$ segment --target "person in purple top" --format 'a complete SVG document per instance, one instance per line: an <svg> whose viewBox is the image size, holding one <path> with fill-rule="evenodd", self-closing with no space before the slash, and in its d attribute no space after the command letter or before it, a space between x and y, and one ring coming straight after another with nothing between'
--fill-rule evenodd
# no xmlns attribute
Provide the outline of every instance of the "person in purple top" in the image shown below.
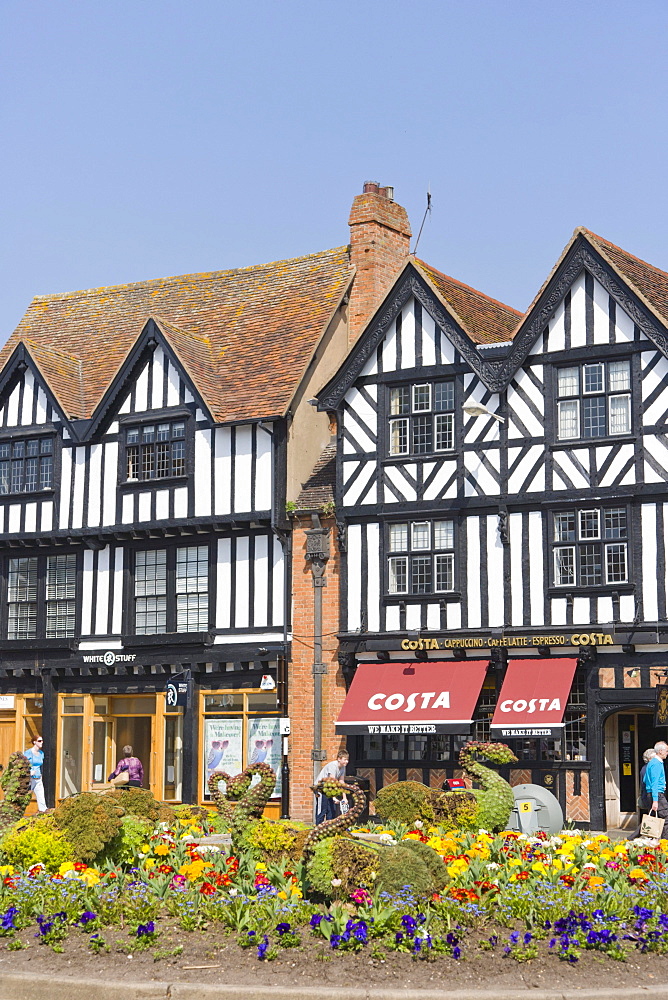
<svg viewBox="0 0 668 1000"><path fill-rule="evenodd" d="M141 762L138 757L133 756L133 748L129 745L123 746L123 758L119 760L116 767L109 776L107 780L110 781L118 776L122 771L128 771L128 780L127 785L134 787L142 787L143 783L143 767Z"/></svg>

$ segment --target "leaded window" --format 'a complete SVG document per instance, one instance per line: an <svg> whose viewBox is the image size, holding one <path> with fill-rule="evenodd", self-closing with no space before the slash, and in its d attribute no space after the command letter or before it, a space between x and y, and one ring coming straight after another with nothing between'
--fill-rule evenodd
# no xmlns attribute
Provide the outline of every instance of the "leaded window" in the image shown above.
<svg viewBox="0 0 668 1000"><path fill-rule="evenodd" d="M203 545L164 549L142 550L135 553L134 604L134 621L136 634L155 634L169 632L205 632L209 626L209 546Z"/></svg>
<svg viewBox="0 0 668 1000"><path fill-rule="evenodd" d="M581 364L557 369L557 440L574 440L623 435L631 432L631 376L629 359Z"/></svg>
<svg viewBox="0 0 668 1000"><path fill-rule="evenodd" d="M392 523L387 526L387 588L389 594L421 594L444 593L454 590L455 559L454 550L454 521L449 520L426 520Z"/></svg>
<svg viewBox="0 0 668 1000"><path fill-rule="evenodd" d="M53 437L36 438L0 442L0 495L32 492L51 488L53 484Z"/></svg>
<svg viewBox="0 0 668 1000"><path fill-rule="evenodd" d="M75 636L76 627L77 565L76 553L43 557L31 556L8 559L7 571L7 637L14 640L32 639L42 636L49 638L63 638Z"/></svg>
<svg viewBox="0 0 668 1000"><path fill-rule="evenodd" d="M626 507L602 508L593 507L555 513L553 517L553 547L554 585L564 587L595 587L628 582L628 516Z"/></svg>
<svg viewBox="0 0 668 1000"><path fill-rule="evenodd" d="M395 456L412 454L416 455L450 451L454 449L454 423L455 393L454 381L422 382L407 386L389 388L389 454Z"/></svg>
<svg viewBox="0 0 668 1000"><path fill-rule="evenodd" d="M183 420L160 422L126 428L126 480L132 482L166 478L185 474L185 432L186 426Z"/></svg>

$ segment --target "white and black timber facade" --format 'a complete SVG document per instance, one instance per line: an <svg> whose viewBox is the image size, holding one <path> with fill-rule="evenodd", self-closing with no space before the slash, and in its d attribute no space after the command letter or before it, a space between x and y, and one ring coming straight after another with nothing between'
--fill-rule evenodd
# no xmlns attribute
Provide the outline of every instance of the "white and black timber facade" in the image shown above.
<svg viewBox="0 0 668 1000"><path fill-rule="evenodd" d="M668 680L668 576L664 522L668 515L668 276L585 230L578 230L527 313L521 315L412 258L337 374L319 394L319 407L338 416L336 503L342 549L340 658L350 677L361 662L489 658L489 665L474 721L473 737L485 739L508 663L515 658L577 657L578 664L565 713L563 739L509 739L518 757L510 780L544 783L558 794L569 819L597 830L629 821L635 810L640 753L667 731L654 726L655 688ZM439 785L455 768L457 737L442 735L369 735L348 737L353 766L376 786L407 777Z"/></svg>

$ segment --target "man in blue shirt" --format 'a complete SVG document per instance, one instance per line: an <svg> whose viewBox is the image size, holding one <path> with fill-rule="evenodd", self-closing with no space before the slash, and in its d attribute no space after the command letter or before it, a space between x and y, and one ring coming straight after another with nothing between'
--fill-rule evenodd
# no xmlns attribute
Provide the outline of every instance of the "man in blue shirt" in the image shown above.
<svg viewBox="0 0 668 1000"><path fill-rule="evenodd" d="M668 802L665 795L666 783L664 761L668 754L668 744L661 741L655 744L656 755L650 759L646 767L644 780L645 806L649 806L650 812L656 812L658 816L665 820L662 838L668 837Z"/></svg>
<svg viewBox="0 0 668 1000"><path fill-rule="evenodd" d="M47 807L45 799L42 776L42 767L44 759L43 746L43 739L37 736L33 741L32 747L25 751L24 755L29 761L31 765L30 776L30 780L31 790L33 790L37 801L38 811L43 812L47 811Z"/></svg>

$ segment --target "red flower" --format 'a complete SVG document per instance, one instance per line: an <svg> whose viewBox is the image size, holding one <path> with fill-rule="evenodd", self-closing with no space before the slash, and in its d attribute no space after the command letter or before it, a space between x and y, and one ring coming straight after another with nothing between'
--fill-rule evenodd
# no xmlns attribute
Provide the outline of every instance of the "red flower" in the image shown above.
<svg viewBox="0 0 668 1000"><path fill-rule="evenodd" d="M458 902L477 902L479 898L477 894L472 889L458 888L451 888L449 891L449 895Z"/></svg>
<svg viewBox="0 0 668 1000"><path fill-rule="evenodd" d="M158 873L163 874L171 874L174 870L172 866L162 863L164 864L159 865L157 869L156 869Z"/></svg>
<svg viewBox="0 0 668 1000"><path fill-rule="evenodd" d="M563 875L559 878L565 885L569 887L573 886L575 879L572 875Z"/></svg>
<svg viewBox="0 0 668 1000"><path fill-rule="evenodd" d="M201 894L209 896L215 894L217 890L215 886L209 882L204 882L199 890Z"/></svg>
<svg viewBox="0 0 668 1000"><path fill-rule="evenodd" d="M526 880L530 878L530 873L527 871L520 871L515 875L515 880L522 881Z"/></svg>

